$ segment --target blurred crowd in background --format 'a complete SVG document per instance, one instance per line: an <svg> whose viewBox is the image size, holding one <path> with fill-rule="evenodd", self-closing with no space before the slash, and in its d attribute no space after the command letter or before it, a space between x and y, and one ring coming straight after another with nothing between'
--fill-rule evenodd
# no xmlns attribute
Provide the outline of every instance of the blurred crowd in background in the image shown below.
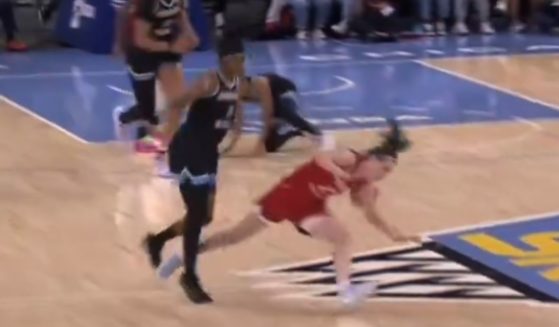
<svg viewBox="0 0 559 327"><path fill-rule="evenodd" d="M296 38L300 40L334 38L357 38L365 42L395 42L402 38L424 36L466 35L472 33L490 34L497 33L554 33L559 30L559 0L226 0L230 2L249 2L254 10L252 19L257 22L253 36L258 39ZM101 0L0 0L0 15L5 37L5 50L14 52L26 51L37 35L48 36L56 17L57 8L62 1L103 1ZM209 15L213 20L218 1L223 6L224 0L203 0Z"/></svg>

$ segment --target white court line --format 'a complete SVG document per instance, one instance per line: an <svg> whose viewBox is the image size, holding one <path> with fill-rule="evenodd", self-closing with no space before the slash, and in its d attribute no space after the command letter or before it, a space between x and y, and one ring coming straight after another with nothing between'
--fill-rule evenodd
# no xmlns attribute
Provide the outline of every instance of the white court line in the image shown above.
<svg viewBox="0 0 559 327"><path fill-rule="evenodd" d="M539 124L531 120L526 119L521 117L514 117L516 121L523 123L529 126L538 131L544 130L543 129L543 127Z"/></svg>
<svg viewBox="0 0 559 327"><path fill-rule="evenodd" d="M334 87L321 90L313 90L304 92L300 92L300 95L304 96L315 95L322 95L329 94L346 90L353 88L356 84L351 80L341 76L334 75L334 77L342 82L342 84ZM130 91L110 84L106 86L112 90L118 93L131 96L134 94ZM343 108L346 109L346 107Z"/></svg>
<svg viewBox="0 0 559 327"><path fill-rule="evenodd" d="M430 110L429 108L425 107L416 106L404 105L393 105L392 108L397 110L401 110L411 112L429 112Z"/></svg>
<svg viewBox="0 0 559 327"><path fill-rule="evenodd" d="M421 51L425 51L425 53L430 53L438 55L442 52L444 55L443 49L424 47L424 49L419 49L417 57L419 57L425 60L434 60L457 59L486 58L504 58L529 56L559 56L559 51L547 52L539 52L535 51L529 52L511 52L503 54L502 52L485 54L458 55L440 56L436 57L428 56L421 56ZM349 47L368 49L378 49L376 44L372 43L363 43L347 42L340 40L332 40L332 42ZM384 53L393 53L398 50L393 51L387 51ZM461 48L471 48L473 47L465 46ZM406 61L414 61L411 58Z"/></svg>
<svg viewBox="0 0 559 327"><path fill-rule="evenodd" d="M304 110L313 111L325 112L338 111L352 111L354 107L349 106L345 106L341 105L342 106L307 106Z"/></svg>
<svg viewBox="0 0 559 327"><path fill-rule="evenodd" d="M423 239L430 240L432 236L451 233L457 233L465 231L511 224L528 221L543 219L555 216L559 216L559 211L553 211L534 215L519 216L511 219L503 220L491 221L483 223L440 230L439 231L423 235ZM277 265L261 269L256 269L248 271L236 271L232 273L240 277L265 278L271 276L278 276L279 277L283 274L276 272L272 272L272 270L278 270L287 269L303 265L322 263L331 261L331 257L323 257L323 258L306 261L294 262L287 264ZM400 298L396 299L384 298L372 298L370 301L403 303L408 302L415 302L424 304L441 303L470 303L474 304L485 303L485 301L477 299L468 300L460 299L455 300L427 299L412 299ZM526 300L501 301L488 301L487 304L515 304L526 305L536 307L549 307L556 308L558 304L539 302L535 300L528 299ZM353 256L363 256L408 249L416 247L419 245L404 245L389 247L353 254ZM251 289L259 289L258 284L252 284ZM274 298L281 299L287 295L279 295ZM278 282L283 287L287 284L284 282ZM319 298L312 298L313 300L322 300ZM330 299L321 299L325 301Z"/></svg>
<svg viewBox="0 0 559 327"><path fill-rule="evenodd" d="M113 142L113 140L101 142L90 142L46 119L8 98L6 96L0 95L0 100L3 100L11 105L15 108L45 123L66 135L81 143L88 144L107 144ZM480 125L482 126L489 125L509 124L514 123L514 120L506 119L493 121L482 121L466 123L445 123L439 124L435 123L431 124L406 126L406 129L411 130L419 129L448 128L468 127ZM372 127L360 127L356 125L345 129L335 129L331 132L336 132L359 131L364 132L382 130L384 126ZM518 117L514 117L517 121L537 125L540 130L542 128L534 121L545 122L557 121L557 118L544 118L529 120ZM112 85L108 85L106 86L116 92L124 94L132 94L132 92Z"/></svg>
<svg viewBox="0 0 559 327"><path fill-rule="evenodd" d="M292 64L275 64L250 66L246 67L252 70L267 70L279 68L303 68L341 66L368 65L373 65L377 64L381 65L388 64L408 64L413 62L413 60L407 59L391 59L389 60L353 60L343 61L321 62L304 62ZM22 74L4 74L0 75L0 80L10 79L33 79L46 78L67 77L71 77L74 75L70 72L38 72L40 73ZM119 76L127 74L126 70L105 71L98 71L82 72L81 76ZM182 70L185 72L205 72L212 67L201 67L199 68L186 68Z"/></svg>
<svg viewBox="0 0 559 327"><path fill-rule="evenodd" d="M320 62L304 62L292 64L270 64L264 65L248 66L249 69L262 70L266 70L278 68L303 68L341 66L366 65L407 64L420 61L419 59L407 58L401 58L399 59L373 60L354 60L342 61ZM504 58L530 56L558 56L559 53L523 53L502 55L483 55L455 56L440 58L423 57L423 59L435 60L456 59L489 58ZM65 77L73 77L72 72L38 72L40 73L20 74L4 74L0 75L0 80L11 79L31 79ZM115 70L82 72L82 76L118 76L125 75L127 71L123 70ZM198 67L196 68L187 68L182 71L186 72L202 72L206 71L211 67Z"/></svg>
<svg viewBox="0 0 559 327"><path fill-rule="evenodd" d="M112 85L108 84L110 85L107 85L108 88L118 93L130 96L133 96L133 92L130 91L125 89L120 88L116 86Z"/></svg>
<svg viewBox="0 0 559 327"><path fill-rule="evenodd" d="M367 303L383 303L406 304L412 303L415 305L428 305L432 306L433 304L442 305L492 305L512 305L538 307L547 307L557 309L558 305L553 303L544 303L529 299L523 300L496 300L474 299L448 299L426 298L422 299L412 298L386 298L373 296L364 301ZM281 295L281 294L270 297L277 301L293 300L306 301L311 300L315 302L327 303L334 302L338 300L336 297L318 297L304 294L300 296L287 294Z"/></svg>
<svg viewBox="0 0 559 327"><path fill-rule="evenodd" d="M333 77L339 80L344 84L335 87L322 90L316 90L312 91L300 92L300 95L304 96L315 95L322 95L329 94L346 90L353 88L356 84L351 80L341 76L335 75Z"/></svg>
<svg viewBox="0 0 559 327"><path fill-rule="evenodd" d="M479 126L483 127L495 125L497 126L517 123L530 124L536 129L542 129L541 125L535 122L545 123L548 122L555 122L559 121L559 118L538 118L530 120L518 117L511 117L509 118L503 118L499 120L476 121L472 122L439 123L430 123L418 125L404 125L403 127L407 130L420 130L427 129L431 130L440 129L465 128L470 128ZM372 132L386 129L386 126L359 126L356 124L345 128L338 128L328 129L329 132L336 134L336 133L359 132Z"/></svg>
<svg viewBox="0 0 559 327"><path fill-rule="evenodd" d="M553 211L537 214L520 216L504 220L503 219L490 221L466 226L454 227L426 233L421 235L425 241L430 241L432 236L436 236L449 233L456 233L469 230L492 227L508 224L541 219L553 216L559 216L559 211ZM256 277L266 275L277 275L277 272L272 272L272 270L282 270L303 265L309 265L321 263L332 260L331 256L311 260L274 265L261 269L257 269L246 271L238 271L232 272L238 276ZM362 256L373 255L387 252L410 249L420 246L409 243L406 245L399 245L355 253L353 256Z"/></svg>
<svg viewBox="0 0 559 327"><path fill-rule="evenodd" d="M437 236L442 234L453 233L457 233L475 229L495 227L515 223L519 223L534 220L539 220L555 216L559 216L559 211L549 211L551 212L539 213L541 214L526 215L515 217L510 219L493 221L486 222L467 226L463 226L444 229L431 233L426 236Z"/></svg>
<svg viewBox="0 0 559 327"><path fill-rule="evenodd" d="M431 69L465 80L512 96L523 99L523 100L546 107L552 110L559 111L559 105L556 105L515 91L475 78L471 76L448 69L439 67L431 63L421 60L414 60L414 62L427 68Z"/></svg>
<svg viewBox="0 0 559 327"><path fill-rule="evenodd" d="M0 64L0 69L4 70L8 70L9 68L9 66Z"/></svg>
<svg viewBox="0 0 559 327"><path fill-rule="evenodd" d="M522 142L526 140L533 135L542 131L543 127L539 124L535 122L519 117L513 117L513 121L523 124L527 125L531 130L520 134L514 137L510 137L500 140L488 142L488 141L479 142L476 144L471 145L457 146L453 147L461 152L466 153L470 151L479 152L485 148L494 148L500 146L506 145L510 145ZM446 152L445 150L435 149L427 150L423 155L430 153L437 154L441 154ZM433 163L442 167L446 166L446 165L433 158Z"/></svg>
<svg viewBox="0 0 559 327"><path fill-rule="evenodd" d="M44 123L65 135L76 141L80 143L87 144L91 143L75 134L67 130L51 121L46 119L25 107L17 103L3 95L0 95L0 101L4 101L13 107L30 116Z"/></svg>
<svg viewBox="0 0 559 327"><path fill-rule="evenodd" d="M471 127L480 126L484 127L490 125L499 125L514 124L517 117L511 117L509 118L504 118L497 120L491 120L470 122L462 123L463 122L449 123L444 123L440 124L436 123L420 125L403 126L406 130L425 129L448 128ZM538 118L530 120L531 123L539 122L543 123L548 122L555 122L559 120L559 118ZM375 130L380 128L364 128L360 129L356 128L356 130L364 130L371 129ZM520 120L524 118L519 118L516 123L520 122L527 123Z"/></svg>

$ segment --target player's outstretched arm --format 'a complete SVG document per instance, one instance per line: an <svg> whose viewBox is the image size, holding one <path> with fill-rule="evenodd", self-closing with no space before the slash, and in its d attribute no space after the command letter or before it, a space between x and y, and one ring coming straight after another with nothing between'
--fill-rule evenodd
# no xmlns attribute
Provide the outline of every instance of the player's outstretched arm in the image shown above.
<svg viewBox="0 0 559 327"><path fill-rule="evenodd" d="M199 39L194 29L192 28L188 14L188 10L186 7L181 13L177 19L180 27L180 35L178 39L172 44L172 51L181 54L186 53L195 49L199 44Z"/></svg>
<svg viewBox="0 0 559 327"><path fill-rule="evenodd" d="M386 235L392 240L398 242L412 242L421 243L421 238L417 236L404 234L396 227L390 224L379 215L376 209L376 202L378 195L378 189L374 186L369 184L357 189L351 191L351 197L352 203L362 209L365 216L369 223L370 223Z"/></svg>
<svg viewBox="0 0 559 327"><path fill-rule="evenodd" d="M263 128L255 150L255 154L264 154L266 151L265 144L268 134L271 130L273 122L273 113L274 111L272 94L269 83L267 78L259 77L255 77L253 80L253 84L256 89L259 98L262 115Z"/></svg>

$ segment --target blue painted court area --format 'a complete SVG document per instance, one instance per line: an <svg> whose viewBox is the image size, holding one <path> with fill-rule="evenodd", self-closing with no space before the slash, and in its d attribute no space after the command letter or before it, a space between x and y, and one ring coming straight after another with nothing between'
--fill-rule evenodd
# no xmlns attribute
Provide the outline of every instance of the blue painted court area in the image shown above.
<svg viewBox="0 0 559 327"><path fill-rule="evenodd" d="M433 240L448 247L505 275L544 294L548 301L557 302L559 297L559 216L556 212L542 216L519 221L505 222L491 226L480 227L431 236Z"/></svg>
<svg viewBox="0 0 559 327"><path fill-rule="evenodd" d="M485 121L504 121L519 118L533 119L548 118L559 118L559 111L423 66L417 60L450 57L471 57L485 55L539 54L559 52L559 39L541 36L490 36L492 37L438 38L408 41L392 44L363 44L353 41L333 41L318 43L299 43L295 41L282 41L250 44L248 48L248 66L251 73L275 71L292 79L297 83L301 92L305 115L322 127L328 129L341 129L374 127L381 124L383 116L399 116L409 125L455 124ZM88 54L77 50L64 49L25 54L1 55L0 64L0 93L72 133L90 142L106 142L114 139L110 112L117 106L130 104L134 101L127 92L130 88L123 64L116 58ZM185 59L187 79L192 80L198 74L215 65L216 59L213 53L194 53ZM257 108L249 108L247 130L258 129Z"/></svg>

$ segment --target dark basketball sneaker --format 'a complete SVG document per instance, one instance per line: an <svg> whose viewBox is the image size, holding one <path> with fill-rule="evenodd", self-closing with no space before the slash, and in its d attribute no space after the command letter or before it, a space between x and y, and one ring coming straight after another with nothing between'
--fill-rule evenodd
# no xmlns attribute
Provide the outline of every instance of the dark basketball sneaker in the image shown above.
<svg viewBox="0 0 559 327"><path fill-rule="evenodd" d="M158 241L154 235L150 233L144 238L143 244L144 248L148 255L152 265L156 270L160 266L161 262L161 253L164 243Z"/></svg>
<svg viewBox="0 0 559 327"><path fill-rule="evenodd" d="M193 303L198 304L204 304L213 302L213 300L202 288L197 277L188 277L183 273L180 277L179 282L184 291L187 296Z"/></svg>

